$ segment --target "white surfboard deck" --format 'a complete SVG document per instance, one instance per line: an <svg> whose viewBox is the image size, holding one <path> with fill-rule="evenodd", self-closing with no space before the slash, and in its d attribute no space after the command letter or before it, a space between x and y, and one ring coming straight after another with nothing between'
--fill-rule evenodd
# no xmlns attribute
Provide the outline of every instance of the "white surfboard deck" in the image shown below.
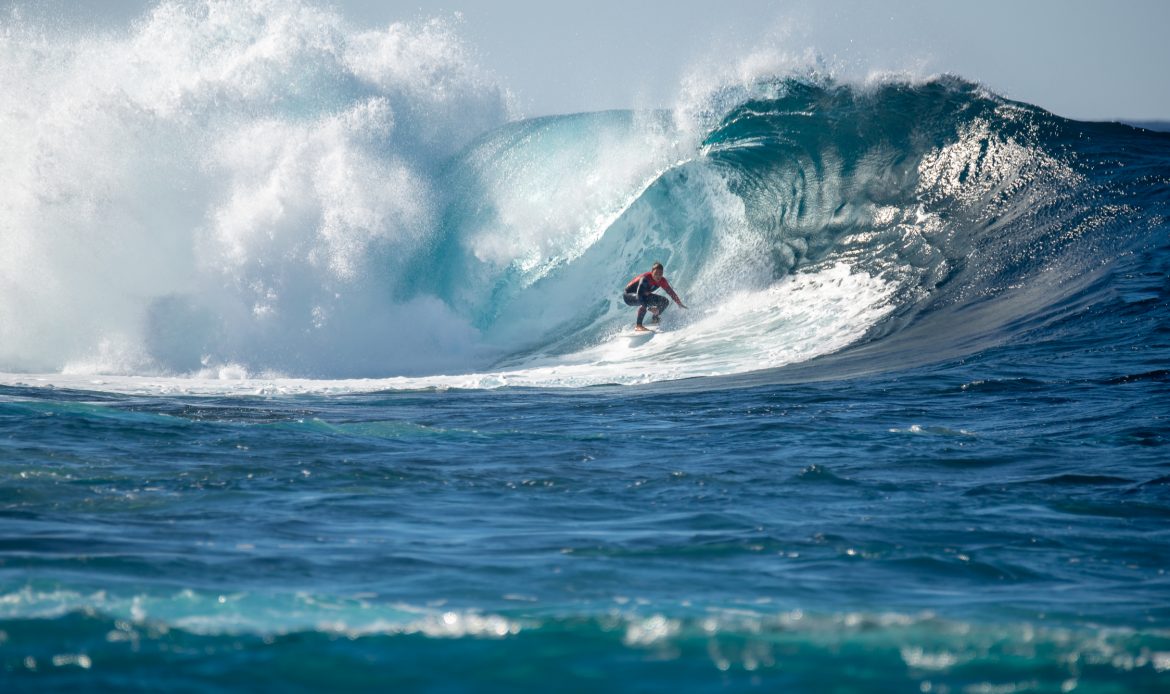
<svg viewBox="0 0 1170 694"><path fill-rule="evenodd" d="M635 340L640 339L647 339L653 336L659 332L659 330L654 328L649 328L645 331L639 331L631 330L624 332L619 336Z"/></svg>

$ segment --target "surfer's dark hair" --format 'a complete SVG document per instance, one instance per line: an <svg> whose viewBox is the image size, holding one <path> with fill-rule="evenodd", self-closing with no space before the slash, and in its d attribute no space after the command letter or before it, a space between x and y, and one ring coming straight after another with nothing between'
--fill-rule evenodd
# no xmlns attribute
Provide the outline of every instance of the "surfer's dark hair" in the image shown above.
<svg viewBox="0 0 1170 694"><path fill-rule="evenodd" d="M652 272L657 269L658 270L664 270L662 263L658 262L656 262L652 265L651 272Z"/></svg>

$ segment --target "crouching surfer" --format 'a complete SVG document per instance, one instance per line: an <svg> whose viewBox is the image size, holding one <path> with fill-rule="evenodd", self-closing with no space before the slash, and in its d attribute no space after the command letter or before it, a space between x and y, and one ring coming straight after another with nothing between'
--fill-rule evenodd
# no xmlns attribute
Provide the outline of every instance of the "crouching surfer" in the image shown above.
<svg viewBox="0 0 1170 694"><path fill-rule="evenodd" d="M648 309L652 315L651 324L659 324L661 314L670 304L665 297L652 293L661 286L680 308L687 308L670 285L663 273L663 264L656 262L649 271L635 277L626 285L623 298L627 305L639 307L637 314L635 331L645 332L649 329L643 326L643 320Z"/></svg>

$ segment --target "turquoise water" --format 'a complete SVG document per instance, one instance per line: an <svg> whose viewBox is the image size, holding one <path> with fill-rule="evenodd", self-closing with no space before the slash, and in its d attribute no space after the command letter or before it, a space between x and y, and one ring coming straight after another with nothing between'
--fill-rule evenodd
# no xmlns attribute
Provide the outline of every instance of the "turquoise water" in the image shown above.
<svg viewBox="0 0 1170 694"><path fill-rule="evenodd" d="M8 387L3 391L3 673L9 688L438 688L473 691L547 685L584 690L605 686L633 690L775 688L869 690L1032 684L1040 690L1154 690L1167 679L1167 494L1164 373L1129 378L999 377L1021 351L1008 349L956 364L836 382L727 387L376 393L329 397L142 397Z"/></svg>
<svg viewBox="0 0 1170 694"><path fill-rule="evenodd" d="M1124 125L1071 122L955 77L855 85L812 73L720 82L674 109L520 118L441 23L359 33L329 11L239 4L215 13L167 3L124 33L80 40L15 25L3 42L2 88L20 97L0 111L6 202L0 212L0 681L2 690L732 691L1157 692L1170 686L1169 282L1170 136ZM656 259L691 309L668 309L661 334L632 342L620 286ZM423 55L444 69L412 71Z"/></svg>

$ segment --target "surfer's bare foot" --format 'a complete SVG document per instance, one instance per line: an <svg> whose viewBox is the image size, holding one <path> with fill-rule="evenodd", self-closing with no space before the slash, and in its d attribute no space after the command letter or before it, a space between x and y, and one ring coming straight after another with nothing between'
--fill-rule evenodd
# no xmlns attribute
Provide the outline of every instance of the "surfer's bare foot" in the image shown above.
<svg viewBox="0 0 1170 694"><path fill-rule="evenodd" d="M637 325L634 330L637 332L649 332L649 329L641 325Z"/></svg>

